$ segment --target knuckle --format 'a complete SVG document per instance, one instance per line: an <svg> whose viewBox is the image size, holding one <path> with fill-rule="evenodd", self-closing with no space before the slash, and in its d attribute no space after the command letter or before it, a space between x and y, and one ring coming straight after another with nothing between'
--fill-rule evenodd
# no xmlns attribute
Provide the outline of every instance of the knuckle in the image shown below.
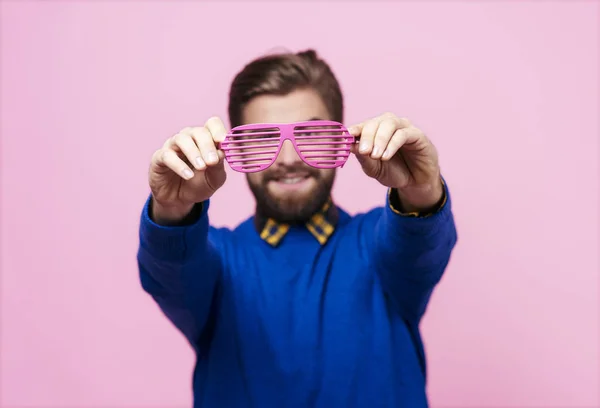
<svg viewBox="0 0 600 408"><path fill-rule="evenodd" d="M207 138L208 140L210 137L210 131L205 127L199 127L194 129L194 136L198 142L205 142Z"/></svg>
<svg viewBox="0 0 600 408"><path fill-rule="evenodd" d="M162 159L162 153L163 149L158 149L152 154L151 158L152 162L156 162Z"/></svg>
<svg viewBox="0 0 600 408"><path fill-rule="evenodd" d="M395 143L401 143L406 137L406 133L401 130L399 130L395 132L391 140Z"/></svg>
<svg viewBox="0 0 600 408"><path fill-rule="evenodd" d="M192 131L193 128L189 126L187 127L185 127L175 134L174 136L181 135L189 135Z"/></svg>
<svg viewBox="0 0 600 408"><path fill-rule="evenodd" d="M171 145L175 142L175 136L177 135L173 135L166 139L161 148L165 148Z"/></svg>
<svg viewBox="0 0 600 408"><path fill-rule="evenodd" d="M174 143L181 147L182 144L186 144L185 143L189 138L188 134L184 133L178 133L178 134L174 136Z"/></svg>
<svg viewBox="0 0 600 408"><path fill-rule="evenodd" d="M165 149L160 149L155 152L154 157L155 161L156 161L163 163L167 163L166 162L168 159L168 157L166 153L167 150Z"/></svg>
<svg viewBox="0 0 600 408"><path fill-rule="evenodd" d="M201 149L202 150L206 151L209 150L214 149L214 145L212 137L209 136L211 135L207 135L207 136L202 138L202 139L198 144Z"/></svg>
<svg viewBox="0 0 600 408"><path fill-rule="evenodd" d="M221 123L221 119L217 116L212 116L206 121L206 125L220 125Z"/></svg>
<svg viewBox="0 0 600 408"><path fill-rule="evenodd" d="M394 128L398 126L399 122L396 118L389 117L385 119L382 122L381 126L384 126L388 128Z"/></svg>
<svg viewBox="0 0 600 408"><path fill-rule="evenodd" d="M368 134L374 132L378 125L378 122L373 120L372 121L368 121L365 125L363 129L364 132Z"/></svg>
<svg viewBox="0 0 600 408"><path fill-rule="evenodd" d="M168 161L172 153L174 153L172 150L167 148L168 149L163 149L159 150L159 153L158 153L160 157L163 161Z"/></svg>

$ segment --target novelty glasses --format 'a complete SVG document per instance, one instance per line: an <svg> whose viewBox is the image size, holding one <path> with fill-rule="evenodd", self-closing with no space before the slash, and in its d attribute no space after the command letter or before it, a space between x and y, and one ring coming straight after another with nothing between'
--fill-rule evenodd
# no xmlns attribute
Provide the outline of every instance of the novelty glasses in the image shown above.
<svg viewBox="0 0 600 408"><path fill-rule="evenodd" d="M321 169L343 167L350 153L351 145L355 143L355 137L350 134L345 126L338 122L323 120L308 121L284 124L274 123L251 124L234 127L226 136L225 140L221 142L219 147L224 153L226 161L233 170L245 173L258 172L266 169L274 163L285 141L289 140L300 158L309 166Z"/></svg>

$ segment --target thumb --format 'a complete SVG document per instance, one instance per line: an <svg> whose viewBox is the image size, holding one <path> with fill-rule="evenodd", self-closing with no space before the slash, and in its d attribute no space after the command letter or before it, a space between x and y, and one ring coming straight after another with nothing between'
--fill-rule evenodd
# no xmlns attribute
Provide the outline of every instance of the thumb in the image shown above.
<svg viewBox="0 0 600 408"><path fill-rule="evenodd" d="M220 149L217 153L220 161L216 164L210 166L205 169L205 176L207 181L215 190L221 187L224 183L227 177L225 167L225 159L224 154Z"/></svg>
<svg viewBox="0 0 600 408"><path fill-rule="evenodd" d="M374 177L378 174L379 170L379 166L382 165L381 161L374 159L370 158L368 155L364 155L359 153L354 153L365 174L370 177Z"/></svg>
<svg viewBox="0 0 600 408"><path fill-rule="evenodd" d="M360 122L362 123L355 124L347 128L350 135L354 136L356 137L361 135L364 126L364 122Z"/></svg>
<svg viewBox="0 0 600 408"><path fill-rule="evenodd" d="M206 169L204 173L205 180L209 188L214 192L223 186L227 178L227 174L222 163L213 166Z"/></svg>

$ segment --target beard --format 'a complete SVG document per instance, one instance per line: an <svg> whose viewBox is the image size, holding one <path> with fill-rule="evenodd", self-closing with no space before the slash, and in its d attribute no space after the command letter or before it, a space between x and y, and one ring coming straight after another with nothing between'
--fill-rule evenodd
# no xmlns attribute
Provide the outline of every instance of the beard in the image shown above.
<svg viewBox="0 0 600 408"><path fill-rule="evenodd" d="M311 216L320 210L330 197L335 178L335 171L319 171L318 169L303 167L289 168L278 171L265 172L259 180L254 180L247 174L247 181L256 201L256 213L279 222L292 224L305 222L309 220ZM314 179L315 185L308 193L301 195L291 193L286 197L276 197L269 191L268 183L280 177L286 173L292 173L293 171L304 172Z"/></svg>

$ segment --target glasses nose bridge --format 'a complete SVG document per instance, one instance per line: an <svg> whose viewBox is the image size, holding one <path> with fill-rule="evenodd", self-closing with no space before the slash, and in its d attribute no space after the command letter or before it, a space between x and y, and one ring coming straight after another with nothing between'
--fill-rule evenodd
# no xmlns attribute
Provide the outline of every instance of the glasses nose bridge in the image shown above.
<svg viewBox="0 0 600 408"><path fill-rule="evenodd" d="M300 154L297 149L294 134L294 128L290 126L279 126L280 134L280 154L291 149L292 152L299 156ZM289 141L289 149L285 149L286 141Z"/></svg>
<svg viewBox="0 0 600 408"><path fill-rule="evenodd" d="M280 131L280 146L278 156L276 160L283 163L291 164L298 161L298 160L302 160L300 154L297 149L293 133L293 128L281 126Z"/></svg>
<svg viewBox="0 0 600 408"><path fill-rule="evenodd" d="M280 136L280 141L282 145L286 140L288 140L294 144L294 131L293 133L294 128L290 126L279 126Z"/></svg>

